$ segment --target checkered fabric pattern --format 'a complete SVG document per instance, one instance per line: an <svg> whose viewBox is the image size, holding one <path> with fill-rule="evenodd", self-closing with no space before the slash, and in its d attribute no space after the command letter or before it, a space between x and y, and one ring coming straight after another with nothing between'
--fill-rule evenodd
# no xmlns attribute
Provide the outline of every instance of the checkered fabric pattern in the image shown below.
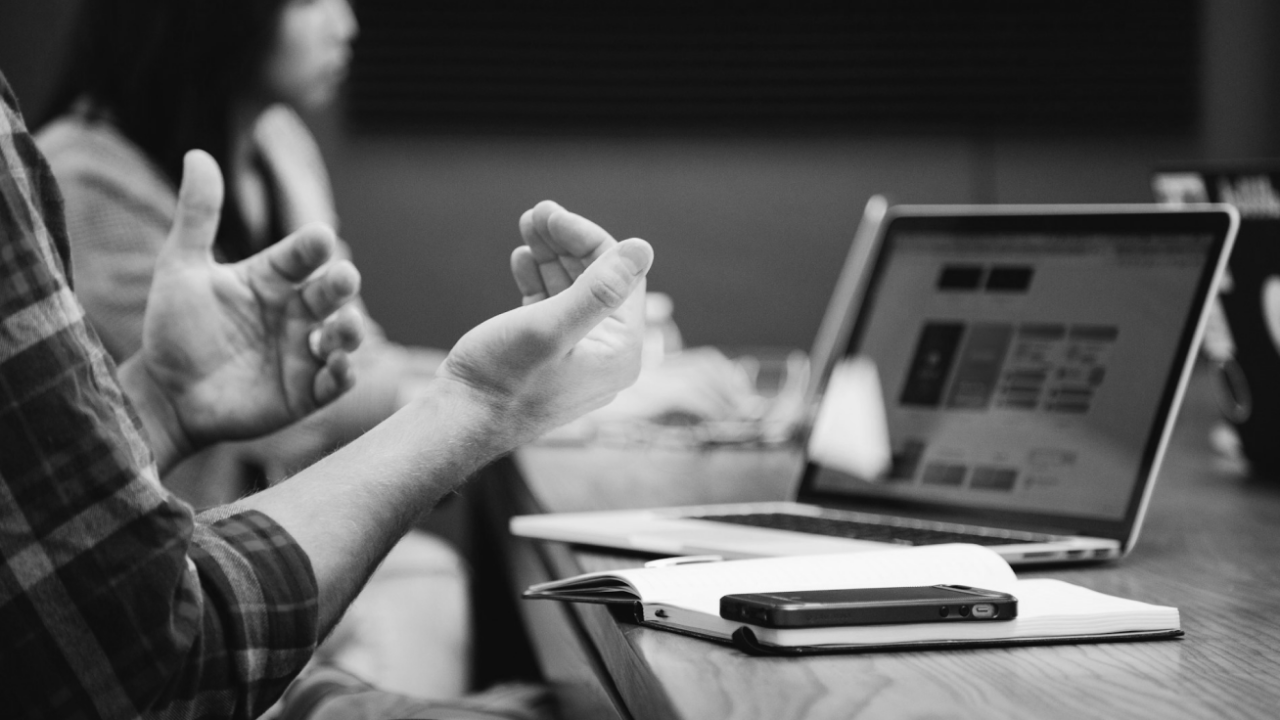
<svg viewBox="0 0 1280 720"><path fill-rule="evenodd" d="M68 243L60 195L45 162L26 131L10 88L0 75L0 558L0 716L7 718L254 718L273 703L311 655L317 635L317 588L308 558L281 527L260 513L225 511L199 516L162 488L138 418L115 380L115 366L87 324L70 287Z"/></svg>

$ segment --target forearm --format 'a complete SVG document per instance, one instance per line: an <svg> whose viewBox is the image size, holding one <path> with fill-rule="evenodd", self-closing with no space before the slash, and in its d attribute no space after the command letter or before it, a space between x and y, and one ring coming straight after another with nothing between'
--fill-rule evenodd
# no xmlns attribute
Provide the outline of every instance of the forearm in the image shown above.
<svg viewBox="0 0 1280 720"><path fill-rule="evenodd" d="M482 466L511 447L498 418L457 383L443 380L433 383L426 393L353 442L282 483L238 502L235 506L260 510L286 529L310 557L319 588L321 634L328 632L377 564L417 518Z"/></svg>

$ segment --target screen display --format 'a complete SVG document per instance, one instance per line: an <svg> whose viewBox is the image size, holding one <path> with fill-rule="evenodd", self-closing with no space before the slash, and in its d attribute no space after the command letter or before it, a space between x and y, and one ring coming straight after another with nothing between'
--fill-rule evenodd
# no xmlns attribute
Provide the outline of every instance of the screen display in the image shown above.
<svg viewBox="0 0 1280 720"><path fill-rule="evenodd" d="M809 441L809 455L816 466L810 487L819 493L885 497L1005 511L1020 511L1105 520L1122 520L1144 467L1144 459L1171 374L1182 369L1179 348L1188 325L1201 311L1196 299L1216 242L1213 233L1136 235L965 233L929 231L899 233L886 239L877 276L848 351L832 371Z"/></svg>

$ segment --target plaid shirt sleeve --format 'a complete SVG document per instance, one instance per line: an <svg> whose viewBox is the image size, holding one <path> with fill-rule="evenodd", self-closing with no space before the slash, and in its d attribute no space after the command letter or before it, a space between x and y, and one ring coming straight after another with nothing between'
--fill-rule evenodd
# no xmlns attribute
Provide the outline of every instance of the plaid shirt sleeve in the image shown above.
<svg viewBox="0 0 1280 720"><path fill-rule="evenodd" d="M251 512L194 517L190 508L163 490L137 417L114 378L114 365L86 323L68 284L68 244L58 190L24 126L9 88L0 75L0 558L0 714L7 718L256 717L276 699L314 650L317 630L317 588L308 558L282 528L265 515Z"/></svg>

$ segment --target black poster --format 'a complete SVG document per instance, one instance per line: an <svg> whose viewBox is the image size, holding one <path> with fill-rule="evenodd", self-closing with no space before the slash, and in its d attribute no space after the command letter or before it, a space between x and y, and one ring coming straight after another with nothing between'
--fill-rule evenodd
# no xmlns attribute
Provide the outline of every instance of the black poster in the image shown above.
<svg viewBox="0 0 1280 720"><path fill-rule="evenodd" d="M1221 202L1236 206L1241 216L1241 222L1219 298L1220 318L1227 327L1211 327L1206 336L1205 351L1221 368L1222 411L1237 430L1243 452L1259 474L1280 475L1280 333L1280 192L1280 161L1269 167L1230 168L1225 166L1186 171L1162 171L1155 175L1153 184L1157 199L1164 203Z"/></svg>

